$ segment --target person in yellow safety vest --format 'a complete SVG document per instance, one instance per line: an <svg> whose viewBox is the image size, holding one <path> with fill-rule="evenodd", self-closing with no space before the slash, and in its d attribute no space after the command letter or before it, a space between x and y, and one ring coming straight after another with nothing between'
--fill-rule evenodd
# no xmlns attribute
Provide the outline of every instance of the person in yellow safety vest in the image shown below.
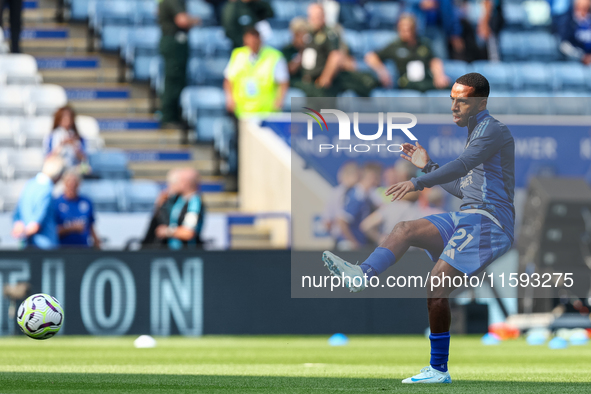
<svg viewBox="0 0 591 394"><path fill-rule="evenodd" d="M262 45L259 32L253 27L244 32L243 39L245 46L234 49L229 62L224 72L224 88L226 96L226 107L229 112L234 113L238 119L248 114L260 114L281 111L285 94L289 86L289 74L286 61L281 52L268 46Z"/></svg>

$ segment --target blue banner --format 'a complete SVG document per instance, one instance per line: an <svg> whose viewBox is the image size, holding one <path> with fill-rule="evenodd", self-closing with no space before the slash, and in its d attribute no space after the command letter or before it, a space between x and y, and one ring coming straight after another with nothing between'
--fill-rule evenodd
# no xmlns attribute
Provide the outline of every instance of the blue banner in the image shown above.
<svg viewBox="0 0 591 394"><path fill-rule="evenodd" d="M40 57L36 58L38 69L59 69L76 68L80 68L89 69L98 68L100 64L100 60L97 58L82 58L60 57Z"/></svg>
<svg viewBox="0 0 591 394"><path fill-rule="evenodd" d="M127 119L123 118L121 119L97 119L101 131L118 131L149 130L158 130L160 127L160 122L154 119Z"/></svg>
<svg viewBox="0 0 591 394"><path fill-rule="evenodd" d="M127 99L130 97L130 93L129 89L104 89L82 88L67 88L66 90L67 98L70 100L102 100L123 99Z"/></svg>

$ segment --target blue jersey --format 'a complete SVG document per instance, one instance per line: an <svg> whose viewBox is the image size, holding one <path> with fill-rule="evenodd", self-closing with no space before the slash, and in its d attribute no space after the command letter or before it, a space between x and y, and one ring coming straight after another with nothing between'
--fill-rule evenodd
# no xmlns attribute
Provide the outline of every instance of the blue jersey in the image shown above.
<svg viewBox="0 0 591 394"><path fill-rule="evenodd" d="M455 160L439 168L437 164L430 162L424 169L425 175L411 180L415 186L416 190L420 190L439 185L455 196L463 200L460 210L476 209L485 210L498 220L512 242L514 238L514 222L515 218L514 199L515 177L514 173L515 161L515 147L514 140L508 128L490 115L488 111L484 110L469 119L467 143L464 152Z"/></svg>
<svg viewBox="0 0 591 394"><path fill-rule="evenodd" d="M60 245L83 246L90 246L89 239L91 228L95 220L93 206L91 200L83 196L78 196L78 198L70 200L63 195L56 200L56 221L58 225L67 226L77 223L82 223L84 226L84 232L69 233L60 237Z"/></svg>
<svg viewBox="0 0 591 394"><path fill-rule="evenodd" d="M174 228L180 226L192 229L195 233L195 237L187 242L184 242L175 238L169 238L168 243L170 249L181 249L184 245L191 246L195 246L198 242L198 238L201 231L202 224L203 210L201 198L198 194L193 194L187 201L181 196L178 197L171 209L169 226Z"/></svg>
<svg viewBox="0 0 591 394"><path fill-rule="evenodd" d="M365 218L371 214L374 209L369 193L357 186L350 189L346 192L344 200L344 206L342 215L344 220L348 223L350 231L359 244L363 245L367 243L367 238L360 228L360 224ZM345 237L340 237L342 241Z"/></svg>

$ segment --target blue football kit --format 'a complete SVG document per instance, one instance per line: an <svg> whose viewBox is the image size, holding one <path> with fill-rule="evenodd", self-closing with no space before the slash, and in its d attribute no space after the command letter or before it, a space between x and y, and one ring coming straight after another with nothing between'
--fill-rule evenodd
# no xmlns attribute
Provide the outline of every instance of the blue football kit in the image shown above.
<svg viewBox="0 0 591 394"><path fill-rule="evenodd" d="M434 262L441 259L465 274L472 275L482 270L511 247L514 240L514 190L515 186L514 169L514 140L508 128L490 115L489 111L485 110L470 118L468 128L469 134L464 152L455 160L441 167L431 161L423 170L426 174L411 180L417 190L440 185L451 194L462 199L460 212L447 213L429 216L425 218L435 225L440 233L445 247L441 256L427 251Z"/></svg>
<svg viewBox="0 0 591 394"><path fill-rule="evenodd" d="M95 222L93 207L91 200L83 196L79 196L71 200L62 195L55 202L56 220L57 224L66 227L76 223L82 223L84 226L84 232L72 232L61 236L59 240L61 245L74 246L90 246L89 240L91 227Z"/></svg>

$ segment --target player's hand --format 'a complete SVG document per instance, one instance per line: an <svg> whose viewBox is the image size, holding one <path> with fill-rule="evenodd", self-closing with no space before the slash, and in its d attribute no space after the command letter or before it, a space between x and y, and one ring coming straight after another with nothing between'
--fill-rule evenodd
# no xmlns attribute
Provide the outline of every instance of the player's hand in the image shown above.
<svg viewBox="0 0 591 394"><path fill-rule="evenodd" d="M168 226L167 226L163 224L158 226L157 227L155 230L155 234L157 238L163 239L169 237L167 236L168 230Z"/></svg>
<svg viewBox="0 0 591 394"><path fill-rule="evenodd" d="M422 169L426 166L430 159L430 158L425 148L417 141L416 146L409 143L402 144L402 152L400 156L404 159L410 162L414 165L420 169Z"/></svg>
<svg viewBox="0 0 591 394"><path fill-rule="evenodd" d="M389 196L391 195L392 197L391 201L400 200L408 193L415 191L415 187L411 181L404 181L393 185L386 191L386 195Z"/></svg>
<svg viewBox="0 0 591 394"><path fill-rule="evenodd" d="M330 78L323 73L316 79L315 83L317 87L324 88L330 87L332 82Z"/></svg>
<svg viewBox="0 0 591 394"><path fill-rule="evenodd" d="M16 239L18 239L24 236L25 228L25 226L23 222L22 221L18 221L14 223L12 231L12 236Z"/></svg>

